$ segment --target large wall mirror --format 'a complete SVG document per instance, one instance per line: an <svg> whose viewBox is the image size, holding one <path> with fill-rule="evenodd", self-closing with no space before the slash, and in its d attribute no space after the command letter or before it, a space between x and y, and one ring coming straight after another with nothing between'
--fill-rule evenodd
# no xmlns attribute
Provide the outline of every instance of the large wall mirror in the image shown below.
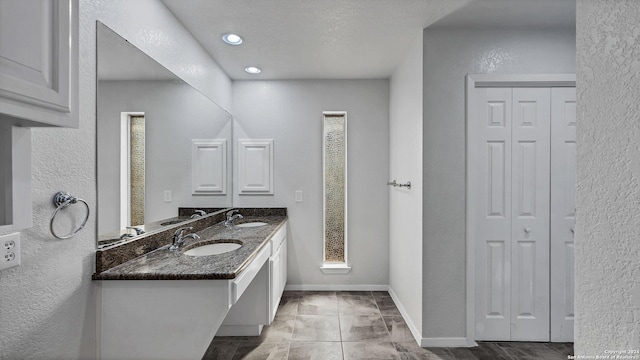
<svg viewBox="0 0 640 360"><path fill-rule="evenodd" d="M196 90L102 23L97 22L97 168L98 190L98 248L135 236L142 231L148 233L190 218L189 214L178 214L178 208L227 208L232 206L232 116L207 97Z"/></svg>

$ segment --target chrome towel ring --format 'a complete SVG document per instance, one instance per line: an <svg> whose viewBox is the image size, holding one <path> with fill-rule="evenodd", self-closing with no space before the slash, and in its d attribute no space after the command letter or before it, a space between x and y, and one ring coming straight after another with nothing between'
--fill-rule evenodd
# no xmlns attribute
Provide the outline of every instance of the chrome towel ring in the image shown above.
<svg viewBox="0 0 640 360"><path fill-rule="evenodd" d="M76 235L79 231L83 229L87 222L89 218L90 214L90 210L89 206L85 200L75 197L68 193L69 192L60 191L55 194L52 200L53 204L56 209L53 213L50 220L50 231L55 238L62 239L67 239L72 237ZM87 214L82 223L76 230L71 233L67 235L62 236L58 235L54 232L53 226L53 222L55 217L59 210L63 209L72 204L75 204L79 202L83 202L87 210Z"/></svg>

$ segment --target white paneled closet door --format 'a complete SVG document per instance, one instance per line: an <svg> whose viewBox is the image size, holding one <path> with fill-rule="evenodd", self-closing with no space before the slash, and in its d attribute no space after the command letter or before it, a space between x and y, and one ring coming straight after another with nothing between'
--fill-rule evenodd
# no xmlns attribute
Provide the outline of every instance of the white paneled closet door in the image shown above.
<svg viewBox="0 0 640 360"><path fill-rule="evenodd" d="M549 341L549 262L550 182L550 88L512 88L513 115L512 132L512 179L511 264L511 341Z"/></svg>
<svg viewBox="0 0 640 360"><path fill-rule="evenodd" d="M568 342L573 341L574 313L574 239L575 205L576 149L576 93L575 88L552 88L552 115L551 147L553 156L551 160L551 269L551 281L551 342Z"/></svg>
<svg viewBox="0 0 640 360"><path fill-rule="evenodd" d="M474 205L474 235L476 239L475 283L476 299L476 340L512 340L549 341L549 246L550 106L550 92L548 88L479 88L475 110L479 117L469 124L470 144L478 151L473 151L469 160L473 167L469 183Z"/></svg>
<svg viewBox="0 0 640 360"><path fill-rule="evenodd" d="M469 201L475 222L471 230L475 239L475 294L476 340L510 340L511 302L511 276L510 272L512 200L511 164L512 160L511 143L512 110L511 89L493 88L477 89L477 103L473 107L478 116L468 123L469 145L472 149L469 159L470 172L468 182L470 194Z"/></svg>
<svg viewBox="0 0 640 360"><path fill-rule="evenodd" d="M468 126L469 165L468 200L472 215L469 224L475 247L475 326L476 340L529 341L573 341L573 244L572 229L574 216L575 172L575 88L547 88L475 88L475 104L468 104L472 113Z"/></svg>

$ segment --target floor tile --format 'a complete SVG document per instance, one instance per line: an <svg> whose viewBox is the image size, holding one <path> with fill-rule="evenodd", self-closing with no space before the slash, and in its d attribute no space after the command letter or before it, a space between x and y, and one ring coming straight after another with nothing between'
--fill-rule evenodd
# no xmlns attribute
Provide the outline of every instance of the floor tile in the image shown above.
<svg viewBox="0 0 640 360"><path fill-rule="evenodd" d="M574 344L572 343L547 343L546 345L551 348L557 351L558 351L566 358L570 355L574 355Z"/></svg>
<svg viewBox="0 0 640 360"><path fill-rule="evenodd" d="M398 360L400 357L394 346L391 342L342 342L344 358L346 360L355 360L359 359L374 360L382 359L387 360Z"/></svg>
<svg viewBox="0 0 640 360"><path fill-rule="evenodd" d="M340 326L338 316L308 315L299 315L296 316L292 340L297 341L340 341Z"/></svg>
<svg viewBox="0 0 640 360"><path fill-rule="evenodd" d="M336 295L339 297L350 296L358 296L373 297L371 291L339 291L341 292L336 292Z"/></svg>
<svg viewBox="0 0 640 360"><path fill-rule="evenodd" d="M390 295L388 291L371 291L372 295L374 298L385 297L390 297Z"/></svg>
<svg viewBox="0 0 640 360"><path fill-rule="evenodd" d="M396 316L383 316L383 319L393 342L406 342L415 341L415 340L408 326L404 320L402 316Z"/></svg>
<svg viewBox="0 0 640 360"><path fill-rule="evenodd" d="M480 346L475 347L467 348L477 359L482 360L490 360L494 359L497 360L511 360L511 356L510 356L502 349L493 343L481 343L477 344ZM453 353L451 349L449 350Z"/></svg>
<svg viewBox="0 0 640 360"><path fill-rule="evenodd" d="M469 349L471 348L447 348L448 352L453 356L453 359L460 360L481 360ZM481 359L484 360L492 360L494 359L486 358Z"/></svg>
<svg viewBox="0 0 640 360"><path fill-rule="evenodd" d="M567 355L555 349L547 343L534 343L512 342L498 342L492 344L501 349L511 357L515 359L529 360L538 359L545 359L554 360L567 359ZM480 346L484 346L487 343L479 343Z"/></svg>
<svg viewBox="0 0 640 360"><path fill-rule="evenodd" d="M215 341L217 342L212 342L206 352L202 358L202 360L231 360L238 346L238 343L226 341Z"/></svg>
<svg viewBox="0 0 640 360"><path fill-rule="evenodd" d="M282 316L275 318L271 325L264 327L262 332L259 337L259 341L264 342L281 342L290 341L292 337L293 330L295 323L295 316Z"/></svg>
<svg viewBox="0 0 640 360"><path fill-rule="evenodd" d="M401 315L396 305L393 301L391 297L377 297L379 298L375 298L375 300L380 311L382 315L394 315L401 316Z"/></svg>
<svg viewBox="0 0 640 360"><path fill-rule="evenodd" d="M394 342L394 345L399 355L401 360L454 360L454 357L447 351L431 351L423 348L418 345L414 340L410 342Z"/></svg>
<svg viewBox="0 0 640 360"><path fill-rule="evenodd" d="M337 293L336 291L303 291L303 296L315 296L319 295L320 296L324 296L331 297L331 296L335 297Z"/></svg>
<svg viewBox="0 0 640 360"><path fill-rule="evenodd" d="M232 359L235 360L286 360L288 355L289 343L264 343L244 342L240 343Z"/></svg>
<svg viewBox="0 0 640 360"><path fill-rule="evenodd" d="M299 298L303 296L304 295L304 291L296 291L286 290L285 292L284 290L282 297L286 297Z"/></svg>
<svg viewBox="0 0 640 360"><path fill-rule="evenodd" d="M298 314L303 315L338 315L338 302L334 292L334 295L326 294L312 294L301 297L298 304Z"/></svg>
<svg viewBox="0 0 640 360"><path fill-rule="evenodd" d="M340 316L340 328L342 341L360 342L364 341L379 342L392 342L384 322L380 315L374 316L348 316Z"/></svg>
<svg viewBox="0 0 640 360"><path fill-rule="evenodd" d="M341 342L292 342L290 347L288 360L343 360L342 347Z"/></svg>
<svg viewBox="0 0 640 360"><path fill-rule="evenodd" d="M376 303L376 302L372 296L343 296L338 298L338 311L340 315L380 315L380 312Z"/></svg>
<svg viewBox="0 0 640 360"><path fill-rule="evenodd" d="M278 309L276 313L276 317L284 315L296 315L298 311L299 298L295 297L286 297L282 296Z"/></svg>

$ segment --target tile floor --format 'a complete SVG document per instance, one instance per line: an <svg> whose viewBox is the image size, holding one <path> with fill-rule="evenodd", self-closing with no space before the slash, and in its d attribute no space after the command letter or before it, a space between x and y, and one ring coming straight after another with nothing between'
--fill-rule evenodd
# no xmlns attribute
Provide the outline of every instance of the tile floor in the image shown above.
<svg viewBox="0 0 640 360"><path fill-rule="evenodd" d="M573 354L573 344L494 342L481 342L477 348L422 348L418 346L388 292L312 292L286 291L283 296L276 318L270 326L265 326L260 337L215 337L202 360L264 359L275 360L298 359L313 360L392 359L456 360L460 359L479 360L526 360L533 359L556 360L567 359L567 355Z"/></svg>

